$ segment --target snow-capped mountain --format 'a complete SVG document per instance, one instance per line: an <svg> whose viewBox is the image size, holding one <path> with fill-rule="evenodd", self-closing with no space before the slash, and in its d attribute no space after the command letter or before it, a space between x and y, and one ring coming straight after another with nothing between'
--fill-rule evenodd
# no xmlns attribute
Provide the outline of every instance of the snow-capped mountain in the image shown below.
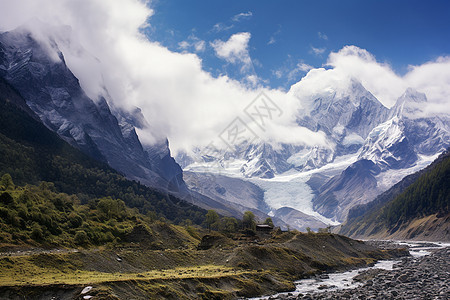
<svg viewBox="0 0 450 300"><path fill-rule="evenodd" d="M299 115L297 124L306 127L315 131L322 130L336 142L342 145L351 145L352 135L358 135L362 141L374 127L386 119L389 110L380 102L357 81L352 79L343 87L337 87L331 88L319 94L314 94L307 97L297 96L301 97L304 108ZM300 93L294 88L289 92L295 95Z"/></svg>
<svg viewBox="0 0 450 300"><path fill-rule="evenodd" d="M431 162L434 157L450 145L450 129L449 116L427 116L423 110L424 104L427 100L425 95L412 89L407 89L392 108L388 109L369 92L355 79L351 79L346 82L339 82L338 86L332 85L311 93L305 93L301 87L293 86L290 92L302 101L302 110L298 111L297 124L316 132L323 131L330 145L310 147L284 144L276 148L263 142L249 145L245 151L240 151L234 156L230 154L221 156L219 165L215 164L214 157L210 157L202 163L189 164L186 154L182 159L187 169L195 173L200 165L202 172L208 172L208 166L212 167L209 172L248 180L264 190L264 199L270 208L266 212L272 214L281 207L288 207L311 214L310 207L325 218L315 218L315 223L310 220L306 224L299 213L277 214L284 221L292 224L301 224L303 228L308 226L314 228L319 222L330 223L334 221L343 222L351 207L371 201L379 194L409 174ZM246 206L246 199L242 199L242 205ZM295 195L303 195L302 201ZM300 218L294 221L293 216ZM286 197L292 197L290 202Z"/></svg>
<svg viewBox="0 0 450 300"><path fill-rule="evenodd" d="M135 129L148 126L139 110L129 111L112 107L103 96L94 101L88 97L81 87L78 80L67 66L64 57L55 40L49 39L48 44L38 41L28 32L20 28L16 30L0 34L0 76L6 79L24 98L29 106L39 117L44 124L68 142L95 159L106 162L112 167L123 173L128 177L159 189L185 193L187 189L182 179L182 170L170 155L167 139L156 145L148 146L142 146Z"/></svg>
<svg viewBox="0 0 450 300"><path fill-rule="evenodd" d="M450 118L447 116L438 116L426 117L422 114L424 105L427 101L425 94L416 91L412 89L408 89L397 101L391 109L389 113L389 119L372 130L365 142L358 158L371 160L384 170L393 169L403 169L413 166L419 158L418 155L432 155L444 151L448 145L450 139L449 126Z"/></svg>
<svg viewBox="0 0 450 300"><path fill-rule="evenodd" d="M374 162L385 170L391 168L395 168L408 167L412 166L417 159L417 155L414 150L413 146L405 135L405 123L403 119L395 115L393 118L381 124L372 130L365 143L359 156L360 159L366 159Z"/></svg>
<svg viewBox="0 0 450 300"><path fill-rule="evenodd" d="M450 144L450 118L446 116L436 116L426 117L423 113L424 104L427 100L425 95L409 88L389 111L389 119L376 127L369 133L359 154L358 160L340 174L330 179L319 189L316 197L313 201L315 209L323 215L340 221L344 221L350 208L359 204L364 204L374 199L374 197L402 179L401 175L405 176L413 172L426 161L430 162L438 154L444 151ZM358 170L362 173L355 177L352 170ZM392 172L398 172L401 176L392 176ZM362 166L362 162L368 162Z"/></svg>
<svg viewBox="0 0 450 300"><path fill-rule="evenodd" d="M271 145L263 143L251 145L250 146L243 157L246 161L246 163L242 165L241 170L242 174L247 177L273 178L276 173L282 173L288 170L293 166L285 159L289 154L289 147L285 146L281 151L275 151Z"/></svg>
<svg viewBox="0 0 450 300"><path fill-rule="evenodd" d="M308 147L289 144L284 144L274 149L271 144L262 142L248 145L245 150L218 156L221 160L226 159L245 161L240 170L243 175L248 178L256 177L261 178L273 178L276 174L280 174L292 169L299 171L306 171L316 169L334 161L335 157L355 153L360 149L369 133L375 127L387 119L389 110L358 82L352 78L343 86L332 88L304 97L294 88L289 92L294 96L301 98L303 109L298 112L297 122L298 126L305 127L316 132L321 131L325 133L330 146L316 146ZM184 168L195 160L184 153L176 158ZM205 162L210 162L213 158L204 159Z"/></svg>

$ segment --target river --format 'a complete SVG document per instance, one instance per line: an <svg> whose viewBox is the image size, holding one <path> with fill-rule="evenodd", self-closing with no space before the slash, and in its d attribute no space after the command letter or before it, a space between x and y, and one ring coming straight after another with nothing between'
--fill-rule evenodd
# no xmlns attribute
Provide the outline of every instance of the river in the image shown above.
<svg viewBox="0 0 450 300"><path fill-rule="evenodd" d="M371 267L361 268L349 271L324 274L319 275L313 278L299 280L295 282L296 287L296 291L275 294L275 295L259 297L250 299L254 300L273 299L273 298L282 299L287 296L294 297L301 294L324 293L340 290L357 288L364 284L360 282L354 281L353 278L362 272L372 269L394 270L396 264L400 262L399 260L381 260ZM432 242L400 241L395 241L396 244L408 247L411 255L415 259L426 256L431 254L430 249L450 247L449 243Z"/></svg>

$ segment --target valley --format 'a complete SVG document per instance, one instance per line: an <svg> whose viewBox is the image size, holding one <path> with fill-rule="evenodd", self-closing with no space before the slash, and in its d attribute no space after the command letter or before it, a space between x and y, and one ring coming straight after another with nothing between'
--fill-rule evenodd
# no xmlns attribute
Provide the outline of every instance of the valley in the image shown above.
<svg viewBox="0 0 450 300"><path fill-rule="evenodd" d="M89 294L98 299L122 299L131 297L137 299L188 299L195 297L210 299L234 299L238 297L247 297L293 290L293 280L332 270L340 270L373 264L376 260L403 256L408 253L403 250L380 250L372 246L340 236L328 234L304 234L296 232L285 232L259 236L232 235L227 237L218 233L206 233L203 238L211 236L215 237L206 250L198 250L199 240L193 240L193 244L185 244L182 249L168 247L158 250L152 250L137 244L126 244L106 245L99 248L88 248L65 252L56 250L41 252L37 251L25 252L23 247L19 250L3 245L0 258L0 299L19 299L24 296L36 299L46 299L50 297L77 299L82 298L81 291L87 286L93 287Z"/></svg>
<svg viewBox="0 0 450 300"><path fill-rule="evenodd" d="M202 1L80 0L0 1L0 300L237 299L444 299L450 298L450 108L450 47L441 40L449 26L447 3L408 3L408 8L385 0L351 3L332 1L320 8L315 1L257 2Z"/></svg>
<svg viewBox="0 0 450 300"><path fill-rule="evenodd" d="M267 297L253 299L348 299L375 298L392 298L425 299L432 296L436 299L447 299L449 292L448 282L449 278L448 271L450 267L448 262L449 244L420 242L378 241L373 240L372 243L391 248L406 245L412 255L398 260L380 262L369 268L362 268L357 270L341 273L332 273L325 275L317 276L313 279L301 280L296 282L296 290L289 293L282 293Z"/></svg>

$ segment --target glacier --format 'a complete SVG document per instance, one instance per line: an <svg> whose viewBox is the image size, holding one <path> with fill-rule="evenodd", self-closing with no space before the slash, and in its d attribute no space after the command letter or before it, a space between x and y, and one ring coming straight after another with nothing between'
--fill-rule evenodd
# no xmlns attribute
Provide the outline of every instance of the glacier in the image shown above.
<svg viewBox="0 0 450 300"><path fill-rule="evenodd" d="M450 146L450 119L448 115L428 116L421 110L427 100L425 95L412 89L408 88L392 108L387 108L382 104L355 79L350 79L346 82L340 82L340 86L331 86L308 95L298 87L293 87L289 93L299 93L302 98L303 109L298 112L297 124L313 130L325 132L331 146L318 146L312 147L284 144L276 148L262 141L248 146L247 150L222 156L219 160L199 161L189 163L185 156L176 158L187 172L202 172L246 180L260 187L264 192L264 201L270 210L265 212L273 216L278 209L291 208L327 225L335 225L344 221L350 208L370 201L406 176L427 165L441 152ZM299 219L302 229L307 225ZM295 226L295 220L290 219L291 224ZM246 198L241 202L245 206Z"/></svg>

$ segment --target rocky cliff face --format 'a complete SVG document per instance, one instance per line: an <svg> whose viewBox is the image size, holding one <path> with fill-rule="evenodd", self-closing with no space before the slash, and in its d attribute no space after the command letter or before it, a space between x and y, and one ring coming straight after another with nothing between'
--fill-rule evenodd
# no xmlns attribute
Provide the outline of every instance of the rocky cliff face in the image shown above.
<svg viewBox="0 0 450 300"><path fill-rule="evenodd" d="M170 155L167 140L155 145L143 147L136 133L135 128L145 126L145 119L137 112L126 112L116 108L112 110L105 98L90 99L82 89L78 80L66 65L63 54L59 49L56 41L52 40L46 45L37 41L31 34L21 29L0 34L0 76L6 79L22 95L33 112L37 114L44 124L68 142L90 156L98 160L106 162L115 169L123 173L128 177L162 190L168 190L179 192L185 191L186 187L182 179L182 171Z"/></svg>

